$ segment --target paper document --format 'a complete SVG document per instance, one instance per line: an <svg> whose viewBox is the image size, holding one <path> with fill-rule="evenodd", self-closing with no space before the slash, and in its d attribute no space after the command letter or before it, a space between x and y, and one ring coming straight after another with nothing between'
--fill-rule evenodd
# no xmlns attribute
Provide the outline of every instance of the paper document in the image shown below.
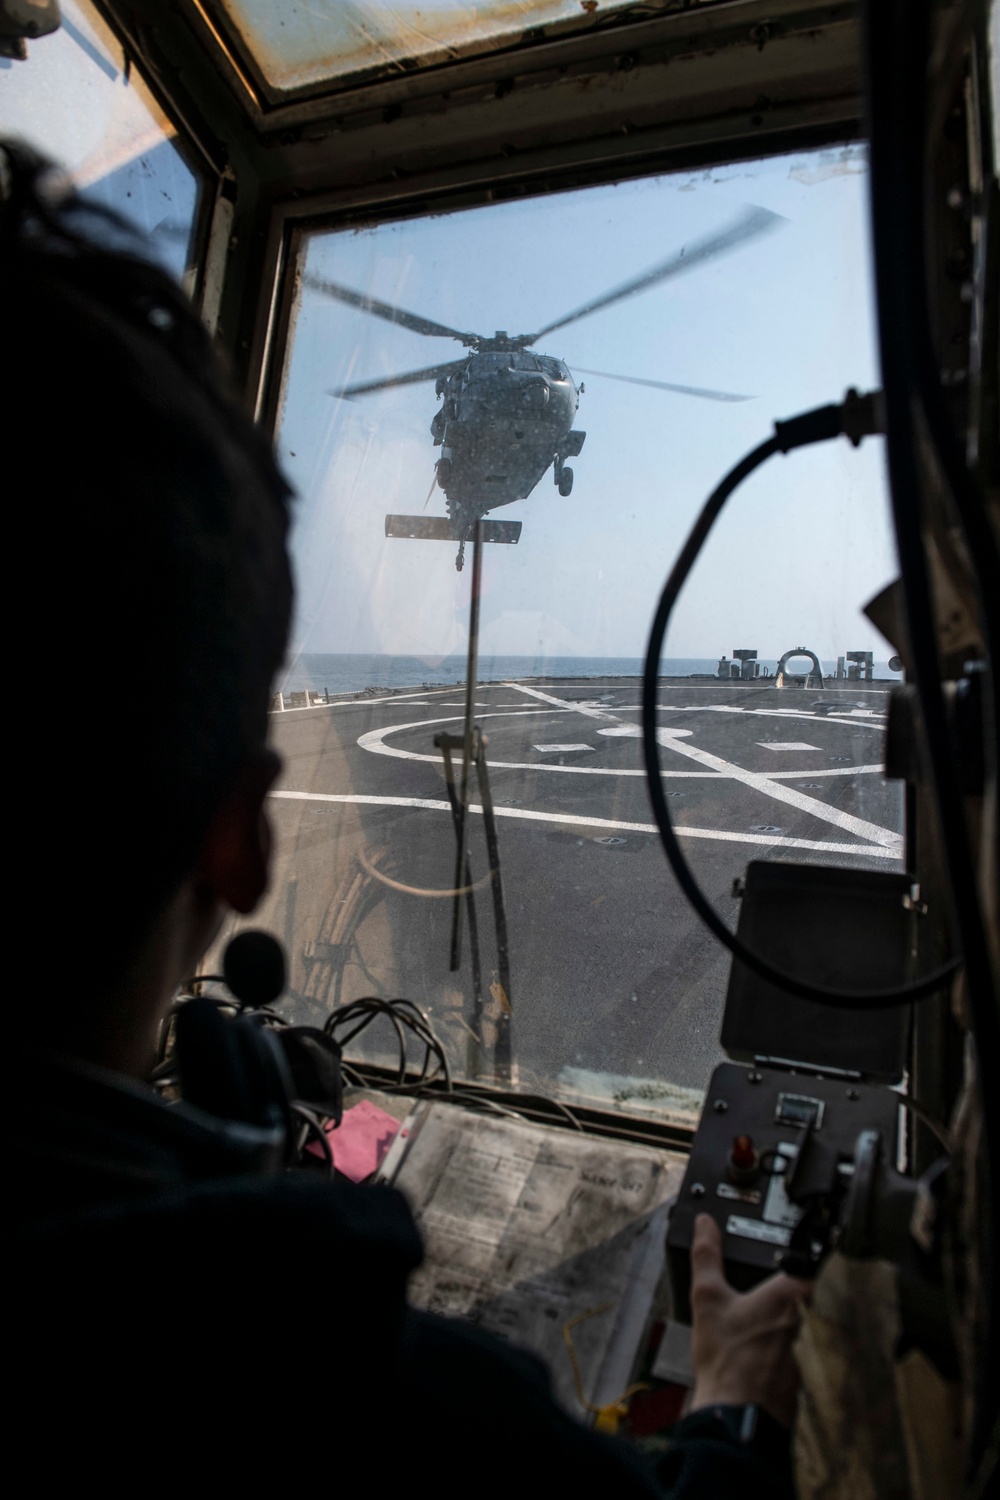
<svg viewBox="0 0 1000 1500"><path fill-rule="evenodd" d="M557 1395L569 1410L583 1416L564 1333L567 1323L591 1311L570 1330L586 1400L599 1407L620 1398L630 1381L664 1263L667 1203L679 1188L686 1160L676 1153L466 1112L451 1105L419 1104L396 1139L382 1175L406 1194L425 1240L427 1260L410 1281L410 1300L427 1310L467 1319L540 1355L549 1366Z"/></svg>

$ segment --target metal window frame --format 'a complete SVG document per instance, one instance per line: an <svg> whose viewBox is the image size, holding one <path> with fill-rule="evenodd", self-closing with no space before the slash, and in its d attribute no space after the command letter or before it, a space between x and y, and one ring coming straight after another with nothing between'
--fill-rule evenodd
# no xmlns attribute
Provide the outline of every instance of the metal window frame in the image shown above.
<svg viewBox="0 0 1000 1500"><path fill-rule="evenodd" d="M346 89L335 86L272 108L240 76L203 0L96 0L170 113L217 174L216 200L194 294L228 354L250 407L272 420L273 356L281 315L280 273L296 223L433 211L476 193L480 201L723 162L854 139L861 133L860 46L857 0L713 0L653 17L625 14L618 25L524 41L515 48Z"/></svg>
<svg viewBox="0 0 1000 1500"><path fill-rule="evenodd" d="M212 29L209 0L95 0L173 119L216 174L216 192L195 288L204 318L219 335L249 406L270 431L276 426L301 242L308 233L412 217L854 141L863 136L859 7L855 0L719 0L586 33L545 37L517 47L358 86L309 89L275 102L262 95Z"/></svg>
<svg viewBox="0 0 1000 1500"><path fill-rule="evenodd" d="M271 82L220 0L176 0L191 27L216 51L230 87L261 124L268 121L280 128L328 109L331 103L341 112L401 103L443 91L457 92L484 80L520 76L539 67L565 67L582 58L609 51L621 53L623 41L630 50L659 35L666 20L676 35L695 35L729 27L740 12L754 6L754 0L644 0L592 15L585 12L514 32L494 43L485 38L451 45L451 56L428 61L402 60L284 87ZM768 9L769 18L802 8L802 0L776 0ZM822 8L828 16L836 7L828 4Z"/></svg>

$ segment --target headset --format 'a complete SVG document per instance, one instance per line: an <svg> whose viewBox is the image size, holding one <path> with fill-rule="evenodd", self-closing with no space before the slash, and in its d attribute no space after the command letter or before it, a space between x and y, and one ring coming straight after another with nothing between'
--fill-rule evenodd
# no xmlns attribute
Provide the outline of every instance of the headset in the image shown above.
<svg viewBox="0 0 1000 1500"><path fill-rule="evenodd" d="M319 1160L333 1176L333 1162L325 1121L338 1127L344 1110L340 1044L319 1028L289 1025L272 1007L286 986L285 952L272 934L248 929L232 939L225 950L222 975L198 975L190 981L172 1005L161 1028L159 1059L151 1081L186 1109L205 1117L215 1139L221 1122L237 1170L271 1174L297 1164L312 1165L316 1154L304 1152L311 1141L319 1147ZM229 994L203 993L204 985L223 983Z"/></svg>

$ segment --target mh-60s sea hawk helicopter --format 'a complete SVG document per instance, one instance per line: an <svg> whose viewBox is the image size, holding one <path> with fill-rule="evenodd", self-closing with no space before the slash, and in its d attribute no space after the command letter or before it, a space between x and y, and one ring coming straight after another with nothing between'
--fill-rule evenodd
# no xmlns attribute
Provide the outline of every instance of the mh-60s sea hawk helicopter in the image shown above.
<svg viewBox="0 0 1000 1500"><path fill-rule="evenodd" d="M532 333L513 335L501 330L490 336L463 332L317 276L304 278L311 289L423 335L455 339L471 351L461 358L382 379L354 383L329 393L343 398L357 397L400 386L433 380L441 404L431 423L432 438L441 451L436 464L436 482L445 493L449 519L427 516L386 516L386 535L458 540L457 568L462 568L465 542L472 538L476 523L492 509L528 497L550 466L560 494L567 497L573 488L573 471L566 461L580 453L587 434L572 427L584 385L577 386L567 365L559 358L531 351L536 341L583 318L692 269L743 244L781 222L780 216L758 207L748 209L726 229L687 246L646 271ZM719 401L743 401L747 396L576 367L577 372ZM522 523L492 522L483 527L483 540L517 542Z"/></svg>

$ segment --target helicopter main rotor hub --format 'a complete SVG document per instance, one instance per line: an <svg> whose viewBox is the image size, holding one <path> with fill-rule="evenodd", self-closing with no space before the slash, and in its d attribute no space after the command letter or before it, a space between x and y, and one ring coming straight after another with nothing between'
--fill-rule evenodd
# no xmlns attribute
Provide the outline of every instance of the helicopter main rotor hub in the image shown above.
<svg viewBox="0 0 1000 1500"><path fill-rule="evenodd" d="M535 341L529 335L511 336L504 331L499 330L491 337L478 337L469 341L467 346L477 353L522 351Z"/></svg>

